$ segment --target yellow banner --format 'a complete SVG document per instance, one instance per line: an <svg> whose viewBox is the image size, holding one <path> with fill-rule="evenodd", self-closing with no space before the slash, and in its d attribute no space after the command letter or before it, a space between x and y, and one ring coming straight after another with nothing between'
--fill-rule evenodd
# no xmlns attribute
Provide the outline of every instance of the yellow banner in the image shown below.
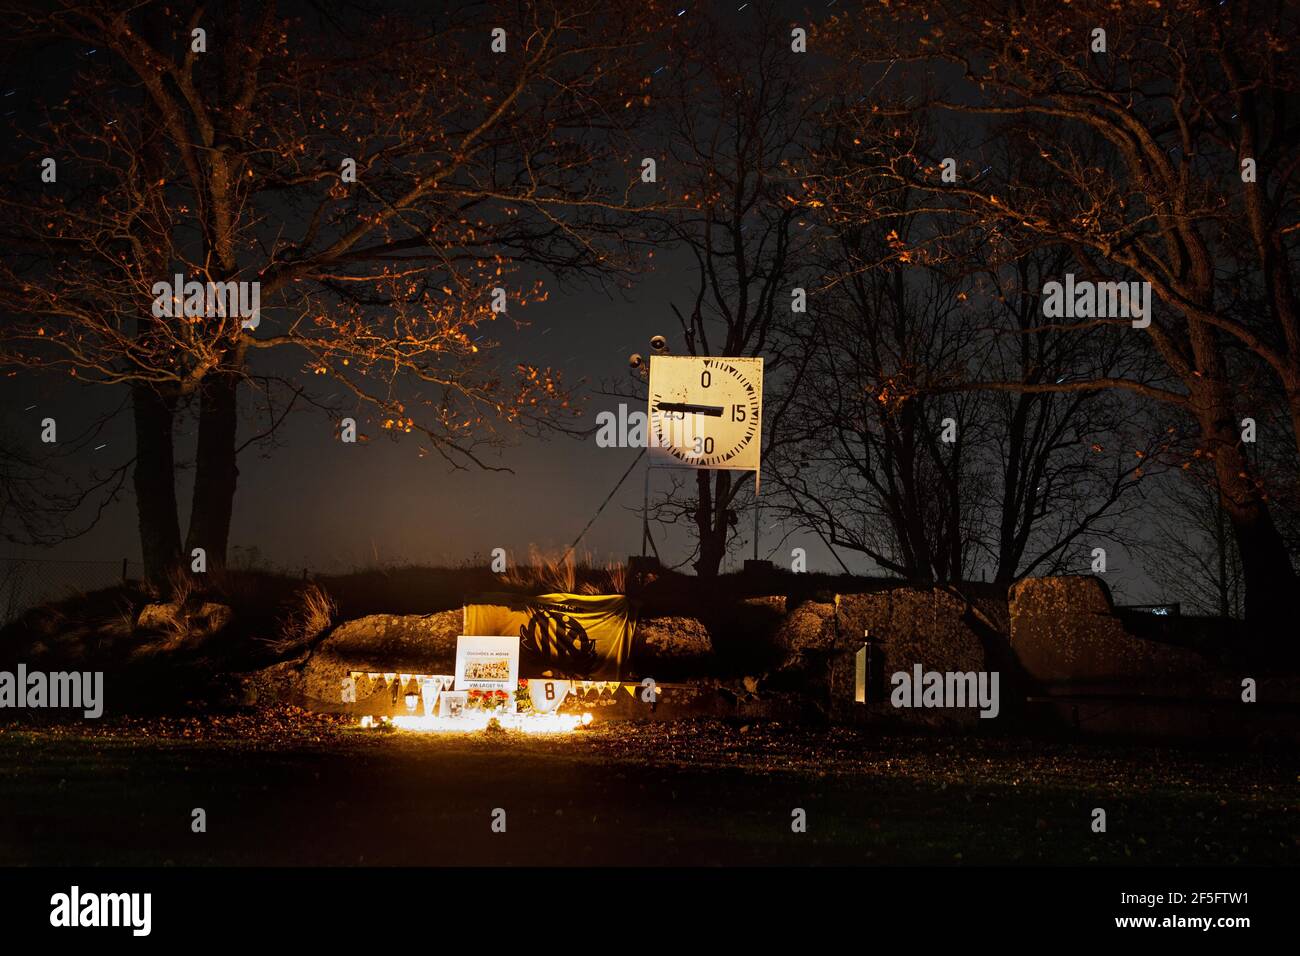
<svg viewBox="0 0 1300 956"><path fill-rule="evenodd" d="M482 595L464 608L464 634L478 636L520 636L520 678L551 677L577 679L619 679L631 649L635 623L629 600L624 596L598 596L557 593L538 596L499 594Z"/></svg>

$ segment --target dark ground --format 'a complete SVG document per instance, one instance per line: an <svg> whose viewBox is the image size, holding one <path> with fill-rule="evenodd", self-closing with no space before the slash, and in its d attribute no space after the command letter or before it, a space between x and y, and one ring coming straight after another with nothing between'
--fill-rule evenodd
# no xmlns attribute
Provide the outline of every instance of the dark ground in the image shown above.
<svg viewBox="0 0 1300 956"><path fill-rule="evenodd" d="M69 728L0 726L0 864L308 864L776 864L780 863L1273 864L1300 861L1300 761L1295 754L1180 750L1159 746L1084 745L1050 741L870 735L849 729L703 721L598 726L565 738L425 735L350 729L329 718L288 711L259 716L154 719ZM791 809L807 810L808 833L791 833ZM1108 833L1091 832L1091 810L1107 809ZM191 833L191 809L207 811L207 833ZM507 810L507 833L491 833L491 812Z"/></svg>

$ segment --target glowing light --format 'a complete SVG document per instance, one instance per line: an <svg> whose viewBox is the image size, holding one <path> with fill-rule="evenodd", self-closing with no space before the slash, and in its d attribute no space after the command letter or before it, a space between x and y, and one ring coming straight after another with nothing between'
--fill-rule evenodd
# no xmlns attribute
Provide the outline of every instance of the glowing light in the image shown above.
<svg viewBox="0 0 1300 956"><path fill-rule="evenodd" d="M591 722L591 714L579 716L570 714L496 714L484 712L463 714L457 717L446 717L430 715L394 716L388 722L397 729L425 732L460 733L472 733L486 730L494 718L503 729L532 734L568 733ZM368 717L361 717L361 727L375 726L374 722Z"/></svg>

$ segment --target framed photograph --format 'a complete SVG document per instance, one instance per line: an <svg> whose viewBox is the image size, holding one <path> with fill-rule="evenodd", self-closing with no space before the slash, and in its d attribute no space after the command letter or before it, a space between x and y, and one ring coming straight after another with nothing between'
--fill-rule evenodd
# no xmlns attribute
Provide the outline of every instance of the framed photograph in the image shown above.
<svg viewBox="0 0 1300 956"><path fill-rule="evenodd" d="M456 718L462 716L465 712L468 694L466 691L443 691L439 698L439 716Z"/></svg>
<svg viewBox="0 0 1300 956"><path fill-rule="evenodd" d="M520 646L519 636L458 636L455 672L455 686L458 691L503 691L512 696L517 686Z"/></svg>

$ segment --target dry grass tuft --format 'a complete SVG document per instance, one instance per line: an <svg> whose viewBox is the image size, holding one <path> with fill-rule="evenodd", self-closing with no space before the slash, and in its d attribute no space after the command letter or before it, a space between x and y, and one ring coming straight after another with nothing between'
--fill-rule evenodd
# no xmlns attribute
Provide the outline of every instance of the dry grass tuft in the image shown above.
<svg viewBox="0 0 1300 956"><path fill-rule="evenodd" d="M589 594L625 594L627 590L628 573L626 563L612 561L606 563L602 569L590 569L594 579L583 584L580 593Z"/></svg>
<svg viewBox="0 0 1300 956"><path fill-rule="evenodd" d="M327 631L332 626L338 613L338 606L333 597L315 582L296 590L287 612L281 619L279 636L267 643L276 654L285 655L306 647Z"/></svg>
<svg viewBox="0 0 1300 956"><path fill-rule="evenodd" d="M161 596L166 602L175 604L179 608L184 608L195 595L198 589L198 582L184 569L178 567L173 569L167 574L166 594Z"/></svg>
<svg viewBox="0 0 1300 956"><path fill-rule="evenodd" d="M529 563L511 568L501 577L507 586L534 593L559 592L582 594L626 594L627 576L626 566L618 562L609 562L603 567L594 566L589 552L580 564L572 551L557 556L544 553L535 546L529 546Z"/></svg>

